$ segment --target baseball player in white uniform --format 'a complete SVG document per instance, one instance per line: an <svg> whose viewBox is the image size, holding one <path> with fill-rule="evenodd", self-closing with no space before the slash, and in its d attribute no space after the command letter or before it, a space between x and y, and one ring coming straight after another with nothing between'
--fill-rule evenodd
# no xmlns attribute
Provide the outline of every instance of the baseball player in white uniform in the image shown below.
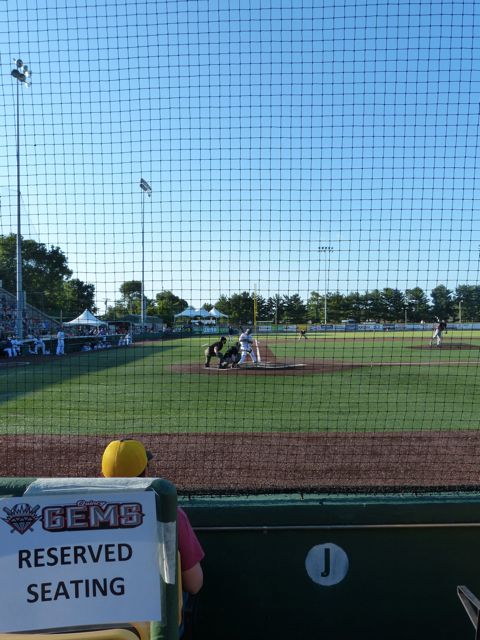
<svg viewBox="0 0 480 640"><path fill-rule="evenodd" d="M45 356L47 352L45 343L41 336L35 336L33 342L33 352L36 356L40 353Z"/></svg>
<svg viewBox="0 0 480 640"><path fill-rule="evenodd" d="M15 357L16 356L16 352L13 345L13 338L9 336L6 342L7 346L3 349L6 353L9 358Z"/></svg>
<svg viewBox="0 0 480 640"><path fill-rule="evenodd" d="M240 335L239 340L241 353L241 357L238 365L243 364L249 355L253 363L257 363L257 358L253 348L253 339L251 335L251 329L248 329Z"/></svg>
<svg viewBox="0 0 480 640"><path fill-rule="evenodd" d="M23 342L19 340L15 335L14 338L11 340L13 353L13 357L15 357L21 355L21 346Z"/></svg>
<svg viewBox="0 0 480 640"><path fill-rule="evenodd" d="M56 355L64 355L64 342L65 336L64 331L60 330L57 333L57 342Z"/></svg>

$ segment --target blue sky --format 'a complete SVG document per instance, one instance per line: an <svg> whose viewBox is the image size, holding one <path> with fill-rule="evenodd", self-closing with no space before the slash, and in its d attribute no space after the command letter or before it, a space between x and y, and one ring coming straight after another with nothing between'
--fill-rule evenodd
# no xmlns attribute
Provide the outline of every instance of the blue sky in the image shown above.
<svg viewBox="0 0 480 640"><path fill-rule="evenodd" d="M153 186L153 197L145 202L145 282L147 295L169 288L193 304L216 300L219 294L256 288L263 295L298 292L306 298L311 290L362 291L369 288L421 286L428 291L441 281L449 286L478 282L480 233L477 166L480 104L479 6L471 2L292 1L156 2L113 0L0 0L0 191L1 201L0 234L16 230L16 169L14 124L15 86L10 74L13 57L22 57L34 71L32 89L21 92L22 234L63 248L77 277L96 285L99 308L116 296L121 282L140 277L142 193L138 185L141 176ZM328 244L335 248L328 260L317 249Z"/></svg>

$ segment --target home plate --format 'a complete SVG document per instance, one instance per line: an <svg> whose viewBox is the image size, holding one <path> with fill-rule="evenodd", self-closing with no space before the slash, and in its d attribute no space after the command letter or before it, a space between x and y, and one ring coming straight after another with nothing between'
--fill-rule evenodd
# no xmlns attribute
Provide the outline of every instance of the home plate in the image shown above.
<svg viewBox="0 0 480 640"><path fill-rule="evenodd" d="M259 362L255 364L242 364L240 368L249 369L288 369L301 368L306 366L305 364L297 363L291 363L271 362L265 361L267 362Z"/></svg>

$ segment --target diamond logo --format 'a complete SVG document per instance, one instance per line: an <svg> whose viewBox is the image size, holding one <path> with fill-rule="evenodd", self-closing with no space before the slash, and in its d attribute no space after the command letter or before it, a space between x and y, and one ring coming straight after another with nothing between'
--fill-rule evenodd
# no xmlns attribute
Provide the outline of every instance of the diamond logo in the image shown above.
<svg viewBox="0 0 480 640"><path fill-rule="evenodd" d="M41 505L37 505L33 508L28 504L18 504L11 508L4 507L3 510L7 515L7 517L0 517L7 525L11 527L11 532L16 531L22 535L28 531L33 531L33 525L42 517L37 513Z"/></svg>

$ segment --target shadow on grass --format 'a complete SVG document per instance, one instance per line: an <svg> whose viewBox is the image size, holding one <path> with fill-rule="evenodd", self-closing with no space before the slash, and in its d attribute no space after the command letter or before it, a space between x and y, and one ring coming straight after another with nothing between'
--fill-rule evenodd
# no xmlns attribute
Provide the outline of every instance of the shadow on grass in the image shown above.
<svg viewBox="0 0 480 640"><path fill-rule="evenodd" d="M95 375L104 372L108 375L109 371L126 378L131 374L133 380L133 372L128 371L128 366L135 366L153 355L158 356L139 371L135 369L135 377L142 375L150 375L161 370L166 363L162 362L161 356L179 348L181 344L167 344L163 342L158 343L136 344L126 348L114 348L106 350L86 352L76 352L60 357L53 356L37 359L33 356L24 358L7 363L0 369L0 404L26 394L38 391L53 385L71 382L84 376ZM172 359L168 357L168 365ZM59 402L61 397L59 390Z"/></svg>

